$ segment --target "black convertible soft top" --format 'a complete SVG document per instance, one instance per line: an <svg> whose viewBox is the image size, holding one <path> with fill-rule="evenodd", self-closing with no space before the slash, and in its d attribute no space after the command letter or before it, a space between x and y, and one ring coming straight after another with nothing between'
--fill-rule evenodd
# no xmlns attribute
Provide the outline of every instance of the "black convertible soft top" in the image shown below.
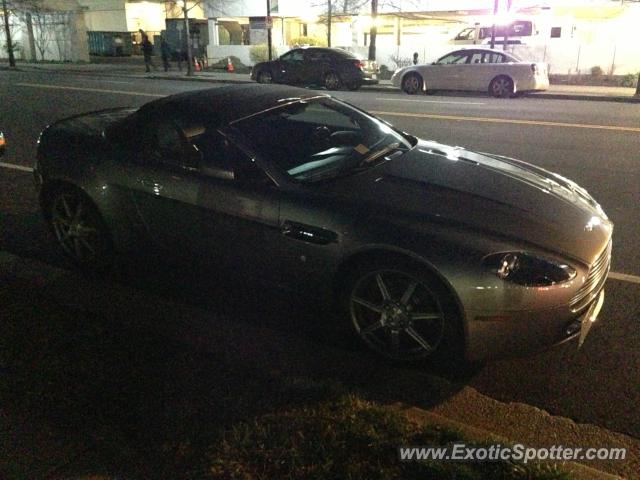
<svg viewBox="0 0 640 480"><path fill-rule="evenodd" d="M260 112L291 100L299 99L301 100L326 95L316 91L282 85L245 84L241 85L232 85L202 90L191 91L165 97L146 104L140 108L140 113L163 116L171 116L171 114L179 114L189 117L206 118L207 123L222 126L237 120Z"/></svg>

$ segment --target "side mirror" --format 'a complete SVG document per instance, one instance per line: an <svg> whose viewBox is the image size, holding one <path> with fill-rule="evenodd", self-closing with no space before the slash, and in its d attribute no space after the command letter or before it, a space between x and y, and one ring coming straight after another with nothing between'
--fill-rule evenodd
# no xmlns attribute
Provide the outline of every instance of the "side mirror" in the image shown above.
<svg viewBox="0 0 640 480"><path fill-rule="evenodd" d="M6 145L5 138L3 132L0 131L0 157L4 156L5 152L5 143Z"/></svg>

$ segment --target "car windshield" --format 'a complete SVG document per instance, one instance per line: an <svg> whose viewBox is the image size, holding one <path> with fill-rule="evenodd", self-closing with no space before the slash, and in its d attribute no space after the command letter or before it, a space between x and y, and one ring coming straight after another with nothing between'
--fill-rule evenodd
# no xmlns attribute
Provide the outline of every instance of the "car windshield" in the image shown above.
<svg viewBox="0 0 640 480"><path fill-rule="evenodd" d="M332 99L323 98L309 101L298 101L239 121L234 124L253 144L257 152L266 157L296 181L313 182L356 172L389 160L412 148L416 140L411 137L402 135L385 123L346 104Z"/></svg>

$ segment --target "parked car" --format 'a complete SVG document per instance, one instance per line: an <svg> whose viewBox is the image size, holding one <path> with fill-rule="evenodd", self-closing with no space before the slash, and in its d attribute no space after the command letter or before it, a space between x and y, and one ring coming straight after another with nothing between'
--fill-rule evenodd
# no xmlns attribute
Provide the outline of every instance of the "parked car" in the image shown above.
<svg viewBox="0 0 640 480"><path fill-rule="evenodd" d="M291 50L274 61L257 63L251 70L251 79L261 83L277 83L308 86L312 85L323 86L329 90L337 90L344 88L351 90L357 90L363 85L377 84L378 67L376 63L361 59L349 52L337 48L304 47Z"/></svg>
<svg viewBox="0 0 640 480"><path fill-rule="evenodd" d="M159 99L136 109L107 110L76 116L52 124L41 133L34 174L43 214L63 252L85 269L110 263L114 252L127 251L152 242L172 257L196 259L206 268L231 272L340 301L343 321L372 349L395 360L446 355L473 360L534 351L587 333L601 307L611 256L612 224L596 201L571 180L521 161L494 154L485 154L420 139L329 95L293 87L249 84L187 92Z"/></svg>
<svg viewBox="0 0 640 480"><path fill-rule="evenodd" d="M429 65L418 65L401 68L394 73L391 80L393 85L410 94L439 90L481 91L497 97L509 97L526 92L541 91L548 89L549 83L547 65L543 63L522 61L512 54L502 51L480 48L458 50L448 53Z"/></svg>

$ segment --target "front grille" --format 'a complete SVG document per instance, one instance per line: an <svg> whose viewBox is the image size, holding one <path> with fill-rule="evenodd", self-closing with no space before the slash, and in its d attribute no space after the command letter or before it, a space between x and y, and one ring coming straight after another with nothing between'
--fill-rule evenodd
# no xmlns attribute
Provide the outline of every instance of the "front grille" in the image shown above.
<svg viewBox="0 0 640 480"><path fill-rule="evenodd" d="M570 305L573 312L579 311L589 304L599 291L606 280L610 268L612 244L610 240L607 246L591 266L587 277L584 283L570 301Z"/></svg>

